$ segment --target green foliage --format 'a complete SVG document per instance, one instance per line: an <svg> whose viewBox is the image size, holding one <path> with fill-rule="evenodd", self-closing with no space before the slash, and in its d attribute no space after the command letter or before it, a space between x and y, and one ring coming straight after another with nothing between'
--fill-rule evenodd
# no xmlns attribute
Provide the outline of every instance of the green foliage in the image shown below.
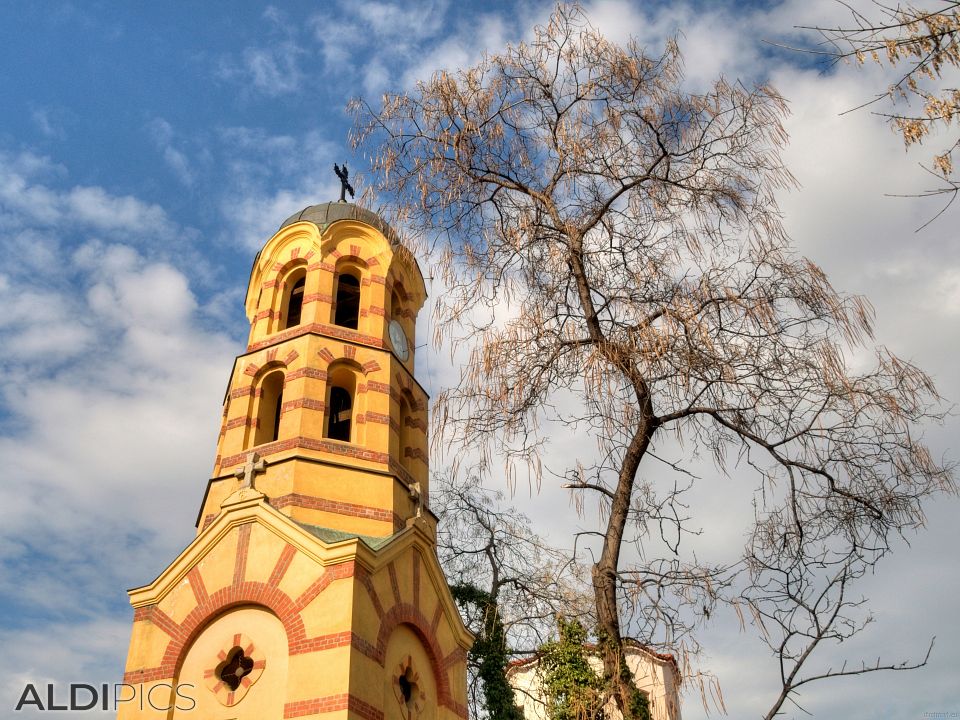
<svg viewBox="0 0 960 720"><path fill-rule="evenodd" d="M578 621L558 618L559 639L542 647L539 665L549 720L599 720L603 718L603 681L590 666L586 648L587 632Z"/></svg>
<svg viewBox="0 0 960 720"><path fill-rule="evenodd" d="M632 720L651 720L648 696L635 686L634 679L626 661L622 646L618 647L614 646L613 651L620 656L619 669L619 682L621 686L630 688L630 696L627 703L628 707L628 717ZM606 650L605 645L610 640L601 634L599 641L599 646L602 651Z"/></svg>
<svg viewBox="0 0 960 720"><path fill-rule="evenodd" d="M611 690L616 684L630 689L626 715L632 720L651 720L648 696L635 686L634 680L620 648L614 648L622 656L619 665L619 678L600 677L589 664L588 631L577 621L558 618L559 639L541 647L540 670L549 720L604 720L603 708ZM604 640L600 637L601 651Z"/></svg>
<svg viewBox="0 0 960 720"><path fill-rule="evenodd" d="M470 659L477 669L478 676L483 683L483 690L486 709L489 717L493 720L524 720L522 711L515 705L513 691L506 677L506 670L509 659L505 632L497 604L491 594L472 585L459 584L450 588L454 598L459 604L471 604L481 611L483 619L482 629L477 635L473 646L470 651Z"/></svg>

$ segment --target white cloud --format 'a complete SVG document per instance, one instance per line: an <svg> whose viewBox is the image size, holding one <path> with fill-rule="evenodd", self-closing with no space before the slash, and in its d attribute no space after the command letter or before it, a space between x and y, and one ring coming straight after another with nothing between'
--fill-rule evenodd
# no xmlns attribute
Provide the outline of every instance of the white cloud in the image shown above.
<svg viewBox="0 0 960 720"><path fill-rule="evenodd" d="M191 186L195 180L195 173L187 156L184 152L177 148L174 142L174 131L170 123L161 118L156 118L147 124L147 129L155 146L161 153L165 162L180 182L186 186Z"/></svg>
<svg viewBox="0 0 960 720"><path fill-rule="evenodd" d="M23 694L28 683L35 686L43 703L47 704L47 683L54 684L54 703L60 705L69 703L70 683L93 685L99 691L101 684L108 683L111 694L113 686L122 676L122 667L117 664L116 648L129 640L129 621L102 618L79 622L56 622L41 630L11 629L0 631L0 642L6 648L2 664L5 668L0 685L0 694L7 709L12 710ZM111 711L103 711L100 705L82 713L87 718L114 718L116 714L110 701ZM50 715L48 710L42 711L26 703L17 716L41 718ZM78 703L90 702L86 692L77 690ZM50 637L56 637L55 652L51 649Z"/></svg>
<svg viewBox="0 0 960 720"><path fill-rule="evenodd" d="M0 282L0 344L4 349L0 363L5 382L0 386L0 454L4 459L3 482L0 486L0 542L4 572L0 574L0 604L18 603L24 611L95 615L122 599L122 588L148 580L161 566L150 561L157 546L172 554L189 539L194 510L177 499L194 490L201 493L212 461L224 375L237 348L226 335L201 329L204 311L191 290L187 275L159 256L171 250L167 243L148 242L191 233L175 227L162 208L129 195L112 195L100 187L69 185L56 165L25 153L0 168L1 247L7 260ZM145 244L142 250L119 239ZM115 657L122 657L122 646L114 646ZM151 537L152 551L142 543Z"/></svg>
<svg viewBox="0 0 960 720"><path fill-rule="evenodd" d="M262 34L269 38L266 43L249 45L241 50L239 58L229 55L220 58L216 74L221 78L239 84L247 90L271 97L292 94L302 89L306 76L300 64L309 53L298 41L298 29L289 19L285 12L274 6L268 6L262 14L265 24Z"/></svg>
<svg viewBox="0 0 960 720"><path fill-rule="evenodd" d="M30 110L30 117L34 124L43 136L50 139L61 140L66 139L66 133L63 127L60 111L47 107L33 106Z"/></svg>
<svg viewBox="0 0 960 720"><path fill-rule="evenodd" d="M363 71L363 88L367 97L375 97L388 89L390 78L389 70L383 63L376 59L367 63Z"/></svg>
<svg viewBox="0 0 960 720"><path fill-rule="evenodd" d="M108 193L103 187L77 185L65 191L52 189L43 183L47 176L60 170L47 159L25 152L14 156L0 151L0 229L12 230L23 228L37 229L65 225L72 228L110 232L131 233L135 236L171 236L175 230L164 210L155 204L145 202L132 196L119 196Z"/></svg>
<svg viewBox="0 0 960 720"><path fill-rule="evenodd" d="M294 92L300 89L304 77L298 63L300 56L305 52L291 41L267 48L246 48L243 54L244 63L253 87L268 95L280 95Z"/></svg>
<svg viewBox="0 0 960 720"><path fill-rule="evenodd" d="M233 58L222 58L219 64L218 73L221 78L238 83L247 90L252 90L269 97L274 97L291 94L301 90L306 77L300 65L301 59L307 52L294 41L287 40L266 46L250 46L243 50L239 61Z"/></svg>
<svg viewBox="0 0 960 720"><path fill-rule="evenodd" d="M461 25L456 32L446 36L444 40L421 53L417 62L410 64L401 77L404 91L412 89L417 81L429 79L434 73L440 70L454 71L478 63L487 52L498 52L507 44L512 26L508 26L502 17L492 14L487 14L468 24Z"/></svg>
<svg viewBox="0 0 960 720"><path fill-rule="evenodd" d="M65 199L65 212L71 220L77 220L99 230L114 231L118 230L151 234L158 230L165 231L169 224L165 211L157 205L145 203L132 196L117 197L109 194L102 187L75 187L69 191Z"/></svg>
<svg viewBox="0 0 960 720"><path fill-rule="evenodd" d="M439 0L411 4L407 3L374 2L346 3L347 8L361 20L378 42L410 44L415 44L424 39L436 35L444 26L445 15L449 6L449 0Z"/></svg>
<svg viewBox="0 0 960 720"><path fill-rule="evenodd" d="M339 197L339 183L332 171L333 162L343 162L343 146L323 138L318 132L310 132L302 136L272 135L258 128L230 127L220 131L224 142L241 151L231 165L229 191L224 194L220 208L231 242L238 242L251 249L259 249L287 217L310 205Z"/></svg>

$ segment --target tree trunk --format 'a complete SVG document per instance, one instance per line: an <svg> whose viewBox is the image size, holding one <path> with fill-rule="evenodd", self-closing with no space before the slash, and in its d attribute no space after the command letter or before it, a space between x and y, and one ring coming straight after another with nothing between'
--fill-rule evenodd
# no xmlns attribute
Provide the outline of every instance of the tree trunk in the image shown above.
<svg viewBox="0 0 960 720"><path fill-rule="evenodd" d="M638 468L649 444L653 425L652 407L648 396L641 399L644 416L626 451L611 505L610 515L605 533L602 552L591 573L597 612L599 642L604 668L604 676L611 693L624 720L634 720L632 701L634 690L631 674L627 670L619 619L617 581L620 551L631 504L633 486Z"/></svg>

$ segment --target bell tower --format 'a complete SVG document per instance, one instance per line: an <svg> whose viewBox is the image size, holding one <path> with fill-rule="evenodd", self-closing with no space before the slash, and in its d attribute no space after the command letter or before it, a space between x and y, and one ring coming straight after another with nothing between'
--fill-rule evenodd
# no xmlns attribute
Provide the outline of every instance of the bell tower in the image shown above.
<svg viewBox="0 0 960 720"><path fill-rule="evenodd" d="M312 206L287 219L254 260L245 305L251 328L246 351L234 361L226 394L213 472L201 504L195 539L152 584L130 591L134 622L119 718L198 718L224 720L338 716L380 720L466 718L466 654L471 642L451 598L435 555L436 520L429 510L426 394L414 377L415 321L427 295L417 262L392 230L374 213L343 201Z"/></svg>
<svg viewBox="0 0 960 720"><path fill-rule="evenodd" d="M423 279L414 258L375 214L343 201L310 207L288 219L255 258L246 299L246 312L251 325L247 352L236 360L227 392L213 475L197 524L201 529L216 517L223 499L238 487L233 474L254 450L267 461L266 471L257 479L257 488L269 497L272 506L297 521L336 530L384 538L399 530L427 499L427 395L413 377L415 318L426 297Z"/></svg>

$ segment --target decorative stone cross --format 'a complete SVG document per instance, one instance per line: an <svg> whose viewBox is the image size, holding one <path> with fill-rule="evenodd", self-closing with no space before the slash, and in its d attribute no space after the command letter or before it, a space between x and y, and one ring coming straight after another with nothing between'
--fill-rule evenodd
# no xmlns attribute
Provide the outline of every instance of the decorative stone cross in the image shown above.
<svg viewBox="0 0 960 720"><path fill-rule="evenodd" d="M416 482L409 486L410 499L414 501L416 508L415 517L419 518L422 514L423 504L423 500L420 482Z"/></svg>
<svg viewBox="0 0 960 720"><path fill-rule="evenodd" d="M252 452L248 457L246 463L240 468L235 471L234 475L242 480L240 489L255 489L255 475L265 473L266 463L256 452Z"/></svg>

